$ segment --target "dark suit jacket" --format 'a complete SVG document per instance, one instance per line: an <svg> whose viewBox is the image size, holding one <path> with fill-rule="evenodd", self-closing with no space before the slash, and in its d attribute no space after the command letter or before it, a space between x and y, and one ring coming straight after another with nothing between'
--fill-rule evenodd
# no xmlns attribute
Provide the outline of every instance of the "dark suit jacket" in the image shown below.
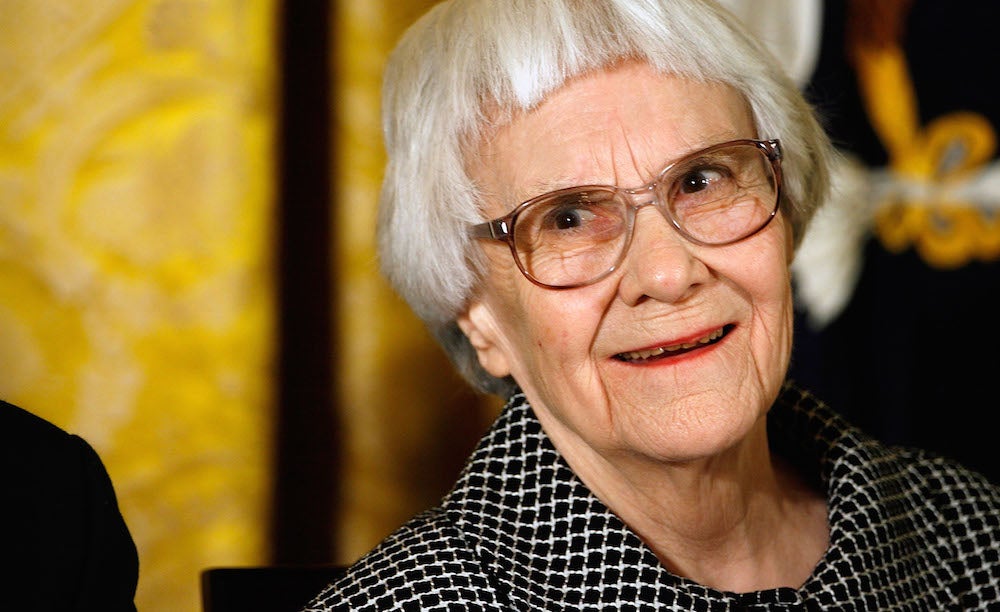
<svg viewBox="0 0 1000 612"><path fill-rule="evenodd" d="M13 405L0 401L0 549L5 569L0 570L0 610L22 612L63 611L114 612L135 610L134 599L138 576L137 550L119 509L112 483L98 455L85 440Z"/></svg>

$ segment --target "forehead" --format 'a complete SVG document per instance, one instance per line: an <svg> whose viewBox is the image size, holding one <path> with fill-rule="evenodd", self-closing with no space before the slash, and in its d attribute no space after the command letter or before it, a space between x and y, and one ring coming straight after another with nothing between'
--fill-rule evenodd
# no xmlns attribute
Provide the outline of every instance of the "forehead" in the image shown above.
<svg viewBox="0 0 1000 612"><path fill-rule="evenodd" d="M518 116L483 138L470 168L474 180L509 206L511 199L522 200L546 191L579 184L600 183L637 186L651 179L665 164L688 153L722 141L756 136L748 104L738 92L724 84L695 81L682 76L661 74L645 64L635 63L575 78L549 96L537 107Z"/></svg>

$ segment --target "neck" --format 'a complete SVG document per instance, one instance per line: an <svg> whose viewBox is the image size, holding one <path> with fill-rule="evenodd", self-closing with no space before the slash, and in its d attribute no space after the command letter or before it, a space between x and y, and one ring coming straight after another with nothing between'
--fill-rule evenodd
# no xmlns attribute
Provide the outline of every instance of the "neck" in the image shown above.
<svg viewBox="0 0 1000 612"><path fill-rule="evenodd" d="M761 418L754 431L736 446L714 457L681 463L657 461L642 457L611 454L567 457L575 472L601 500L640 536L670 571L721 591L746 592L786 586L796 588L806 580L825 551L828 538L825 497L809 488L792 468L770 453L767 442L765 418Z"/></svg>

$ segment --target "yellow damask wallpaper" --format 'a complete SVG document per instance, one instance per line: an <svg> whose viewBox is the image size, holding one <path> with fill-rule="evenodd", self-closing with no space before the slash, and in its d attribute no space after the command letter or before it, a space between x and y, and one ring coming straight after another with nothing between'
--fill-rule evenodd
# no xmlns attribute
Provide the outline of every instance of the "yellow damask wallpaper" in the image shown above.
<svg viewBox="0 0 1000 612"><path fill-rule="evenodd" d="M198 571L207 565L263 563L266 545L273 309L269 223L272 211L274 115L274 8L271 0L0 0L0 396L87 438L104 458L140 554L139 609L145 612L199 610Z"/></svg>

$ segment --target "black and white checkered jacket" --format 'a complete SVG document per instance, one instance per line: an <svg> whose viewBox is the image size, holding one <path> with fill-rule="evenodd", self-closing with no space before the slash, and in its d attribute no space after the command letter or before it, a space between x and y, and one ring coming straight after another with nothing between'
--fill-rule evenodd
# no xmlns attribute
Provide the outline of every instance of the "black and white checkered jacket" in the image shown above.
<svg viewBox="0 0 1000 612"><path fill-rule="evenodd" d="M545 435L523 395L513 396L471 457L453 490L444 498L440 506L417 516L351 567L347 574L316 597L306 610L496 610L595 610L984 610L1000 604L1000 490L978 475L943 459L919 451L885 447L854 428L814 397L788 384L768 416L772 447L813 474L827 494L831 543L805 585L741 594L714 590L668 572L648 547L577 478Z"/></svg>

